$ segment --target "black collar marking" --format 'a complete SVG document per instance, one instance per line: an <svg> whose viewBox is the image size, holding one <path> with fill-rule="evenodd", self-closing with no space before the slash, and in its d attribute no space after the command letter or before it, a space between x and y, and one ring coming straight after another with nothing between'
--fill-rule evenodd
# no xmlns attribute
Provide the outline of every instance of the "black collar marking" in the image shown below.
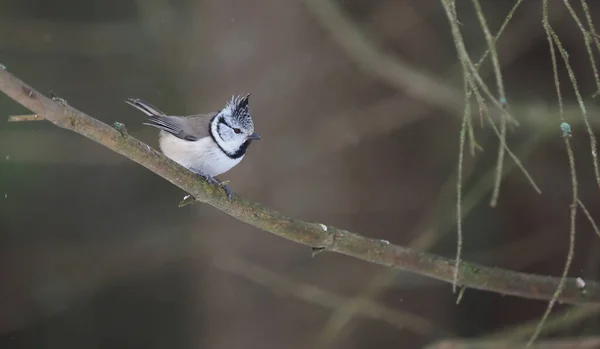
<svg viewBox="0 0 600 349"><path fill-rule="evenodd" d="M211 137L220 149L224 153L231 159L237 159L241 157L246 153L247 149L251 142L251 140L246 140L238 149L238 150L233 153L226 151L219 143L216 139L211 126L214 120L218 114L211 119L209 126L209 133ZM218 124L223 124L230 128L233 128L226 123L223 117L221 117L217 120ZM218 130L218 125L217 128Z"/></svg>

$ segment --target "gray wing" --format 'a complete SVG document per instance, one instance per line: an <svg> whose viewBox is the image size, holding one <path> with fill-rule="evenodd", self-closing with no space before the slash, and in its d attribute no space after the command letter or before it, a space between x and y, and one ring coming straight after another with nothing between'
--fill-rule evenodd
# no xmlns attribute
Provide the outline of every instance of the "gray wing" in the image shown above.
<svg viewBox="0 0 600 349"><path fill-rule="evenodd" d="M202 138L209 136L209 122L216 113L206 114L202 114L187 116L173 116L167 115L159 109L140 99L127 99L126 103L145 113L149 122L143 124L158 128L171 134L181 139L191 141L196 141Z"/></svg>

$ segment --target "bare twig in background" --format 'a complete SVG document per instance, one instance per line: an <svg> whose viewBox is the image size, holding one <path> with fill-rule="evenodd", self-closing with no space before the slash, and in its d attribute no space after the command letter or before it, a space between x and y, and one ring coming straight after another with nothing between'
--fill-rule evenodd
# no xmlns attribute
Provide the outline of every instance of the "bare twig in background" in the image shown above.
<svg viewBox="0 0 600 349"><path fill-rule="evenodd" d="M493 44L488 46L487 50L484 53L480 59L476 64L476 66L478 69L492 51L492 47L495 51L496 40L501 36L509 22L511 21L514 14L521 4L522 4L523 0L517 0L507 15L506 15L502 24L496 35L492 37Z"/></svg>
<svg viewBox="0 0 600 349"><path fill-rule="evenodd" d="M584 214L590 223L595 233L600 237L600 231L595 221L595 220L589 212L581 200L578 200L578 204Z"/></svg>
<svg viewBox="0 0 600 349"><path fill-rule="evenodd" d="M547 20L544 20L545 26L552 40L557 47L558 51L563 59L572 87L581 110L581 111L588 135L590 139L590 144L593 167L594 165L595 178L600 190L600 169L598 164L597 151L597 141L590 124L586 107L579 89L575 74L569 62L569 56L558 36L554 31ZM547 18L548 14L547 5L544 8L545 13L543 18ZM594 58L590 56L590 60L594 61Z"/></svg>
<svg viewBox="0 0 600 349"><path fill-rule="evenodd" d="M582 337L584 338L562 339L558 339L542 341L532 346L527 346L522 342L492 341L470 340L444 340L425 347L427 349L517 349L527 347L537 349L597 349L600 345L600 337Z"/></svg>
<svg viewBox="0 0 600 349"><path fill-rule="evenodd" d="M349 302L348 297L324 290L316 286L297 282L283 275L277 274L249 261L232 258L227 258L216 257L213 262L217 268L244 278L277 292L284 292L309 303L336 310L341 309ZM401 329L424 335L444 334L448 336L448 332L433 325L430 321L415 315L391 309L388 307L366 299L359 315L383 321Z"/></svg>
<svg viewBox="0 0 600 349"><path fill-rule="evenodd" d="M459 58L464 66L464 73L468 75L469 79L472 79L483 92L489 100L498 110L503 112L503 116L513 123L518 124L518 123L505 107L505 103L494 96L482 78L470 57L465 45L464 41L460 32L458 19L453 13L451 9L453 0L440 0L444 8L450 24L452 33Z"/></svg>
<svg viewBox="0 0 600 349"><path fill-rule="evenodd" d="M495 41L489 29L482 10L479 0L472 0L478 18L488 46L488 49L491 54L491 59L497 86L499 100L506 108L507 102L501 70L497 52L496 53ZM505 148L501 145L498 150L496 181L490 204L493 208L496 206L499 194L502 174L502 169L504 162ZM503 118L501 120L501 143L506 143L507 114L503 114Z"/></svg>
<svg viewBox="0 0 600 349"><path fill-rule="evenodd" d="M463 66L463 76L466 99L465 104L470 103L468 97L471 93L475 95L476 100L479 106L480 112L485 112L486 108L485 104L480 94L479 89L473 80L473 73L469 72L468 63L469 58L458 48L461 38L457 25L458 19L455 10L455 5L453 1L448 1L443 3L448 18L451 23L453 36L455 40L459 54L459 58ZM457 249L455 261L456 268L453 280L453 292L456 292L457 285L459 281L459 276L457 272L460 265L460 257L462 246L462 223L459 219L457 223L459 227L457 231ZM461 146L459 157L459 170L457 178L457 187L460 191L461 183L462 145ZM497 178L501 178L502 167L498 165ZM460 211L460 194L457 203L457 211ZM463 134L466 123L465 122L460 130ZM501 148L504 149L502 140L506 137L501 137ZM465 105L465 112L471 106ZM496 52L491 46L489 51ZM499 154L503 155L503 151ZM456 216L460 219L460 215ZM506 120L506 118L501 119Z"/></svg>
<svg viewBox="0 0 600 349"><path fill-rule="evenodd" d="M595 26L592 19L586 0L581 0L581 4L586 17L587 24L588 24L590 35L591 33L591 38L594 42L599 53L600 51L600 42L598 38L598 35L596 31ZM599 90L597 93L600 92Z"/></svg>
<svg viewBox="0 0 600 349"><path fill-rule="evenodd" d="M282 214L255 203L250 202L234 194L230 202L219 187L208 184L183 167L131 136L125 137L113 128L63 103L55 102L36 91L5 70L0 70L0 90L33 112L42 115L57 126L74 131L109 148L143 166L194 196L197 200L208 204L244 222L266 231L295 242L351 256L370 262L420 274L448 282L453 279L454 265L452 260L431 254L416 251L381 240L369 238L334 227L316 223L305 222ZM560 282L559 278L522 273L463 262L460 268L459 274L462 286L529 298L549 300ZM567 285L559 300L566 303L600 303L600 283L592 281L587 282L587 291L584 295L576 284L575 279L567 279Z"/></svg>
<svg viewBox="0 0 600 349"><path fill-rule="evenodd" d="M563 0L563 2L567 8L569 13L578 26L583 36L585 45L592 69L597 90L596 94L600 93L600 80L598 75L598 71L593 52L592 51L591 43L593 40L593 35L584 28L583 24L568 0ZM589 16L588 18L588 23L593 30L593 22ZM584 10L586 7L584 5ZM585 1L582 2L585 4Z"/></svg>
<svg viewBox="0 0 600 349"><path fill-rule="evenodd" d="M454 15L452 11L452 0L441 0L450 24L452 33L457 51L459 59L462 63L463 67L463 73L475 95L481 108L483 108L484 102L478 90L481 89L493 105L502 113L501 124L501 129L499 139L501 148L508 148L506 142L506 123L510 121L515 121L506 108L505 102L495 98L483 80L474 64L471 60L465 46L458 24L458 20ZM519 167L525 175L534 189L539 193L542 192L528 173L516 158ZM498 166L496 179L495 190L499 190L499 175L502 171L502 166ZM502 164L504 150L499 150L499 157L498 165ZM496 202L494 194L490 205L494 206Z"/></svg>
<svg viewBox="0 0 600 349"><path fill-rule="evenodd" d="M572 202L570 206L570 216L569 245L567 257L560 282L541 319L535 331L526 345L531 346L541 332L545 322L550 314L557 299L564 288L565 282L574 255L575 245L575 232L576 216L579 199L578 198L578 185L576 173L574 155L570 141L571 133L570 127L565 121L562 94L561 94L556 55L554 44L557 40L548 20L548 0L543 0L543 25L547 35L553 71L553 78L555 85L560 113L561 125L570 168L572 192ZM568 58L563 56L566 65L568 65Z"/></svg>
<svg viewBox="0 0 600 349"><path fill-rule="evenodd" d="M457 166L456 197L457 236L457 249L455 261L456 268L453 277L453 292L455 292L458 281L458 269L460 262L463 238L462 233L462 214L461 210L462 206L462 188L463 184L462 180L463 172L464 145L468 126L468 122L471 118L471 103L470 99L472 91L469 86L468 80L465 76L464 80L465 98L464 115L460 132L458 165Z"/></svg>
<svg viewBox="0 0 600 349"><path fill-rule="evenodd" d="M541 194L541 189L537 185L532 177L526 169L520 160L512 151L508 146L506 142L502 142L502 139L505 139L507 130L506 126L507 126L506 122L501 122L501 130L498 129L494 121L490 116L488 112L484 110L485 117L488 121L497 137L501 140L501 145L499 146L504 148L506 153L511 157L515 164L521 171L535 191L539 194ZM490 201L490 206L494 207L496 206L499 193L498 184L501 177L498 172L502 173L503 169L506 165L501 166L496 166L495 182L491 200ZM476 98L481 98L480 94L475 93ZM482 105L483 101L479 101L480 105ZM500 159L500 151L498 157ZM475 85L471 84L472 88ZM500 162L496 163L500 165Z"/></svg>

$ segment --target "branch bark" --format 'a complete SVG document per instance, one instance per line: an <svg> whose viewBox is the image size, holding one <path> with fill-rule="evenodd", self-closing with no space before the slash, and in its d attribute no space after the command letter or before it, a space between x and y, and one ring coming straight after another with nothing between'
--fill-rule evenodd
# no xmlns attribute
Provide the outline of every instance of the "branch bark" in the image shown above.
<svg viewBox="0 0 600 349"><path fill-rule="evenodd" d="M10 73L0 64L0 90L15 101L58 126L78 133L136 162L192 195L199 201L210 205L245 223L289 240L316 248L351 256L366 261L427 276L450 283L453 281L454 260L392 244L383 240L370 238L331 226L307 222L287 216L234 194L230 202L219 187L211 185L149 146L128 135L123 128L116 129L60 101L52 100L32 88ZM529 274L482 266L464 261L460 266L458 281L461 286L527 298L550 300L559 283L560 278ZM560 302L573 304L590 303L600 304L600 283L586 280L585 291L577 287L575 279L568 278L565 289L559 298Z"/></svg>

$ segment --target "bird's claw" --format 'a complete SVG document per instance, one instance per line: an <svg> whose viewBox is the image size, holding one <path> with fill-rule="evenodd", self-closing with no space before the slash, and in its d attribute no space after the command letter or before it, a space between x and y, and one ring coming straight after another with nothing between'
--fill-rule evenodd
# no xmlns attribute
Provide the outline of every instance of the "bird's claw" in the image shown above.
<svg viewBox="0 0 600 349"><path fill-rule="evenodd" d="M233 194L231 190L225 183L225 182L219 180L214 177L205 174L200 172L193 169L190 169L198 175L203 178L210 184L216 185L221 187L225 192L227 195L228 200L231 200Z"/></svg>
<svg viewBox="0 0 600 349"><path fill-rule="evenodd" d="M230 201L232 197L232 192L230 188L226 185L224 184L219 185L221 186L226 193L227 195L228 200Z"/></svg>
<svg viewBox="0 0 600 349"><path fill-rule="evenodd" d="M208 182L209 184L218 185L220 184L214 177L210 176L200 173L197 174L200 176Z"/></svg>
<svg viewBox="0 0 600 349"><path fill-rule="evenodd" d="M57 96L53 91L49 91L50 97L51 95L52 100L66 107L68 104L66 100L62 98Z"/></svg>

